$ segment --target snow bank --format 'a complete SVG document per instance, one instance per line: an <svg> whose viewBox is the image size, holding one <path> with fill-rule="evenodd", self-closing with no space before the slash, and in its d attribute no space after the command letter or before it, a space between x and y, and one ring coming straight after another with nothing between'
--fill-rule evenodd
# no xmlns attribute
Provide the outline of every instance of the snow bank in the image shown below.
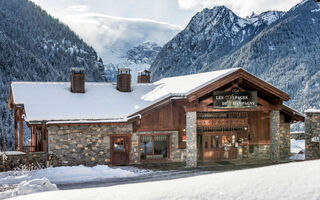
<svg viewBox="0 0 320 200"><path fill-rule="evenodd" d="M87 167L80 165L81 166L65 167L52 167L31 171L23 171L25 170L17 171L12 171L0 173L0 186L6 184L17 184L24 181L35 179L46 178L55 184L74 183L94 181L106 179L110 178L123 177L130 177L148 173L150 172L146 170L140 170L132 167L122 168L112 168L105 165L100 165L93 167Z"/></svg>
<svg viewBox="0 0 320 200"><path fill-rule="evenodd" d="M58 189L56 185L51 183L48 179L44 178L40 179L35 179L28 181L24 181L18 184L16 188L11 190L10 190L0 193L0 199L8 198L17 196L22 195L24 195L38 192L49 191L53 191L58 190Z"/></svg>
<svg viewBox="0 0 320 200"><path fill-rule="evenodd" d="M80 165L81 166L65 167L52 167L31 171L27 171L23 170L19 171L12 171L0 173L0 188L15 188L10 190L0 193L0 199L24 194L23 192L27 192L26 194L43 191L47 191L52 190L54 184L78 183L85 182L104 180L111 178L129 177L136 176L148 173L151 173L151 171L143 170L131 167L115 168L111 168L105 165L100 165L93 167L87 167Z"/></svg>
<svg viewBox="0 0 320 200"><path fill-rule="evenodd" d="M123 199L137 200L146 199L159 199L163 200L168 199L197 199L201 200L208 199L291 199L320 199L320 175L319 171L320 167L320 159L314 161L310 161L291 163L252 169L228 172L205 175L165 181L161 181L121 185L116 186L85 189L71 190L37 193L21 197L13 198L17 200L21 199L25 200L62 199L66 200L75 199L80 200L95 199L110 199L114 200Z"/></svg>
<svg viewBox="0 0 320 200"><path fill-rule="evenodd" d="M8 155L20 155L25 154L27 153L16 151L5 151L5 154ZM3 155L3 153L4 152L0 151L0 155Z"/></svg>

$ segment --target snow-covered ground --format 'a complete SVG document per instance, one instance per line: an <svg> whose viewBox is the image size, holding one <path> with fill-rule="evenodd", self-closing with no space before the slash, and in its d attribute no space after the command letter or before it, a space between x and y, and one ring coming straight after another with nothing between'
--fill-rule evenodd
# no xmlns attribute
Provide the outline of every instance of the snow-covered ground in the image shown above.
<svg viewBox="0 0 320 200"><path fill-rule="evenodd" d="M131 167L121 168L111 168L107 166L103 165L99 165L94 167L87 167L80 165L81 166L67 167L49 167L49 168L31 171L22 170L16 171L12 171L0 173L0 189L12 188L0 193L0 199L26 194L43 191L57 190L56 184L68 184L95 181L106 180L104 179L115 178L130 177L142 175L150 172L151 171L142 170L135 168Z"/></svg>
<svg viewBox="0 0 320 200"><path fill-rule="evenodd" d="M305 140L299 140L291 139L291 152L292 156L289 158L292 160L304 160L305 158Z"/></svg>
<svg viewBox="0 0 320 200"><path fill-rule="evenodd" d="M275 165L266 167L205 175L164 181L160 181L141 183L95 188L46 192L16 197L16 200L21 199L25 200L62 199L66 200L73 199L81 200L94 199L110 199L114 200L121 199L128 199L132 200L139 199L159 199L163 200L168 199L257 199L300 199L316 200L320 199L320 159L313 161L309 161Z"/></svg>

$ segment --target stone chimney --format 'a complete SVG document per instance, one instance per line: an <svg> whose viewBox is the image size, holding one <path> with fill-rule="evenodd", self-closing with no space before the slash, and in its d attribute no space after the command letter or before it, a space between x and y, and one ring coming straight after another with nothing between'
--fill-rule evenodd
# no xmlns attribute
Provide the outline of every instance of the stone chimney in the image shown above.
<svg viewBox="0 0 320 200"><path fill-rule="evenodd" d="M130 92L131 90L131 75L130 73L131 69L127 68L118 68L117 83L117 89L122 92Z"/></svg>
<svg viewBox="0 0 320 200"><path fill-rule="evenodd" d="M78 68L74 67L70 69L71 73L71 78L70 76L71 84L71 92L76 93L85 93L85 79L84 68Z"/></svg>
<svg viewBox="0 0 320 200"><path fill-rule="evenodd" d="M145 70L143 71L138 73L138 83L150 83L150 74L151 72L147 70Z"/></svg>

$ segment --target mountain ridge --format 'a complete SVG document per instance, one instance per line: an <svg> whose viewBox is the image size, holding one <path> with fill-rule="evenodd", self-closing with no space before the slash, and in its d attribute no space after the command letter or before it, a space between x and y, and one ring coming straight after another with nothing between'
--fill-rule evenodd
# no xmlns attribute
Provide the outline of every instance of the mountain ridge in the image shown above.
<svg viewBox="0 0 320 200"><path fill-rule="evenodd" d="M290 9L287 13L271 11L259 15L260 21L252 21L248 23L232 37L228 37L234 32L231 28L227 29L217 26L206 32L202 30L199 34L190 38L191 32L187 28L182 31L168 43L162 49L151 66L150 70L153 76L151 80L156 80L165 77L217 70L238 67L242 67L251 73L271 84L289 93L292 99L286 104L301 112L309 108L313 108L319 106L320 96L320 89L316 86L320 84L320 57L318 51L320 44L320 5L313 0L307 0ZM216 34L222 31L219 37L212 37L211 31ZM195 47L190 49L190 40L194 40ZM266 16L266 14L271 15L266 22L262 15ZM207 43L217 47L211 49ZM224 24L231 21L228 19L224 19ZM199 22L192 22L201 26L200 19ZM251 19L255 16L246 19L247 23ZM209 8L201 12L209 12ZM197 48L203 50L197 52ZM173 44L177 48L172 48ZM230 23L229 27L233 27Z"/></svg>

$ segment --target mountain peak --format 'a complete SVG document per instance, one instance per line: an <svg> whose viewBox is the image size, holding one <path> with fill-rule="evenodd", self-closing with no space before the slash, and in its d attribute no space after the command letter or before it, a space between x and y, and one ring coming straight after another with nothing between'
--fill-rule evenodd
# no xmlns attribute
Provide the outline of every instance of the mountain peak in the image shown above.
<svg viewBox="0 0 320 200"><path fill-rule="evenodd" d="M197 13L191 20L186 28L186 29L191 31L195 33L201 32L203 29L207 29L211 27L213 27L219 24L222 22L227 26L231 26L231 24L238 23L238 26L241 27L246 23L245 20L239 17L235 14L228 8L225 6L216 6L210 9L206 8L200 12Z"/></svg>

